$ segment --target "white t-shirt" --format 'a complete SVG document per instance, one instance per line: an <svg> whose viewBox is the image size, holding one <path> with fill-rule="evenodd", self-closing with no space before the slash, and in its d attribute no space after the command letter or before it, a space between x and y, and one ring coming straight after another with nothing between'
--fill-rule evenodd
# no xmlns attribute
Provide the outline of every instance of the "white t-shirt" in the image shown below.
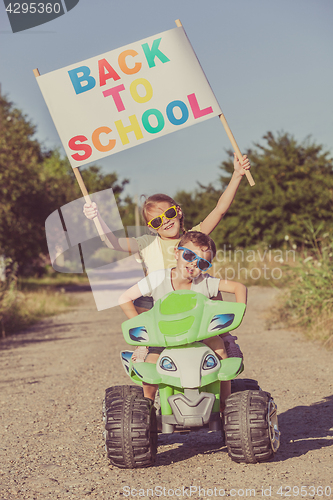
<svg viewBox="0 0 333 500"><path fill-rule="evenodd" d="M144 235L135 239L139 247L140 255L143 260L148 273L150 273L162 269L171 268L176 266L175 249L178 245L180 238L167 240L163 240L157 235ZM191 231L200 231L201 223L197 224L199 225L193 227Z"/></svg>
<svg viewBox="0 0 333 500"><path fill-rule="evenodd" d="M154 302L163 297L174 290L171 278L171 269L160 269L160 270L149 273L149 275L138 282L139 289L143 296L149 296L153 297ZM207 273L203 273L193 280L191 286L191 290L202 294L209 298L218 296L220 279L212 277Z"/></svg>

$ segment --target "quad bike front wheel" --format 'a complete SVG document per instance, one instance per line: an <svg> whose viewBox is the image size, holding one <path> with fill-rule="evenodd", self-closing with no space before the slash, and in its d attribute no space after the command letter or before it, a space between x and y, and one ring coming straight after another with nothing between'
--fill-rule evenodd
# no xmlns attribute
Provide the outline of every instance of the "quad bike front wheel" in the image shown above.
<svg viewBox="0 0 333 500"><path fill-rule="evenodd" d="M138 394L127 394L123 399L117 398L110 402L105 409L105 444L108 458L113 465L122 468L131 468L146 467L152 465L155 461L157 450L157 427L155 409L151 401Z"/></svg>
<svg viewBox="0 0 333 500"><path fill-rule="evenodd" d="M245 379L236 378L236 379L231 380L231 393L234 393L247 390L260 390L260 386L256 380L252 379L245 378Z"/></svg>
<svg viewBox="0 0 333 500"><path fill-rule="evenodd" d="M259 390L246 390L232 394L227 400L224 414L225 418L224 427L227 447L229 456L236 462L250 463L254 463L266 461L272 458L279 447L280 441L280 433L278 427L277 412L277 408L271 395L267 392Z"/></svg>
<svg viewBox="0 0 333 500"><path fill-rule="evenodd" d="M103 402L103 416L105 420L105 410L108 409L111 403L116 400L123 400L126 396L130 395L134 395L143 396L143 390L141 386L135 385L129 386L131 385L124 385L120 386L113 386L106 389L105 394L105 398Z"/></svg>
<svg viewBox="0 0 333 500"><path fill-rule="evenodd" d="M103 401L102 414L103 412L103 421L105 425L107 421L107 413L110 409L111 405L117 401L122 401L126 396L131 395L143 396L143 390L141 386L136 386L123 385L121 386L113 386L106 389L105 393L105 397ZM105 429L103 434L106 441L107 432Z"/></svg>

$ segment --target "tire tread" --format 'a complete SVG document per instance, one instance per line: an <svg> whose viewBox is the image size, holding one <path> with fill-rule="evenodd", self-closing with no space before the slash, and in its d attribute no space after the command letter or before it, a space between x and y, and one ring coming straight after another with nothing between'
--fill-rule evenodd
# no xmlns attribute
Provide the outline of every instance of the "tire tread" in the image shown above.
<svg viewBox="0 0 333 500"><path fill-rule="evenodd" d="M226 442L229 455L235 462L255 463L269 460L274 454L271 444L269 433L267 418L268 403L271 397L270 393L259 390L244 390L233 394L227 399L224 415L225 419L224 427L226 436Z"/></svg>
<svg viewBox="0 0 333 500"><path fill-rule="evenodd" d="M149 400L143 397L139 391L135 391L125 388L133 386L121 386L116 388L118 390L108 390L105 399L105 440L107 455L112 464L120 468L129 468L146 467L152 465L155 461L157 449L157 430L155 409ZM120 397L124 394L123 398Z"/></svg>

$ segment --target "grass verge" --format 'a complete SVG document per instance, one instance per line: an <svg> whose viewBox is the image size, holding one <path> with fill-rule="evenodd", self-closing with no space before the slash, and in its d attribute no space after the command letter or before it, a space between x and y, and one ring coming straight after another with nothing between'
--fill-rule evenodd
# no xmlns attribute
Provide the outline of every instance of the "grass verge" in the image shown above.
<svg viewBox="0 0 333 500"><path fill-rule="evenodd" d="M301 330L309 339L319 341L329 349L333 349L333 233L326 233L319 237L320 227L316 230L309 224L308 228L312 249L304 252L303 257L292 270L292 274L288 284L288 293L278 311L281 320L291 327Z"/></svg>
<svg viewBox="0 0 333 500"><path fill-rule="evenodd" d="M29 327L46 317L55 315L68 310L76 305L77 301L62 289L58 291L50 290L45 290L25 292L16 291L15 297L8 297L4 304L5 310L1 321L2 331L2 337L6 336ZM10 305L7 304L10 299Z"/></svg>
<svg viewBox="0 0 333 500"><path fill-rule="evenodd" d="M67 311L76 306L77 301L71 294L66 292L65 287L68 285L84 285L89 283L88 278L68 275L63 276L56 273L50 276L46 276L42 278L21 278L18 280L16 276L16 267L8 260L4 279L0 283L0 336L5 337L11 334L27 328L44 318Z"/></svg>
<svg viewBox="0 0 333 500"><path fill-rule="evenodd" d="M321 342L329 349L333 349L333 233L327 233L320 235L321 226L315 230L309 222L306 228L307 236L304 242L304 249L296 252L296 248L287 236L284 248L280 250L261 246L246 250L242 249L230 250L226 249L218 250L213 266L213 275L222 279L239 281L248 286L271 286L285 290L280 300L280 306L273 311L271 321L284 324L285 326L300 330L309 339Z"/></svg>

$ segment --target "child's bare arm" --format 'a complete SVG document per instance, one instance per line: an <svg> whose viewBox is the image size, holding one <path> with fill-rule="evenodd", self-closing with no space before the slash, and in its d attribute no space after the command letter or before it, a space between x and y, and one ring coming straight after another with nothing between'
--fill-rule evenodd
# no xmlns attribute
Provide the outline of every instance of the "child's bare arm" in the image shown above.
<svg viewBox="0 0 333 500"><path fill-rule="evenodd" d="M212 232L226 213L230 207L233 201L241 181L242 177L245 173L245 171L250 169L250 162L245 154L243 157L242 163L240 163L234 154L234 172L230 181L226 189L222 194L218 201L216 206L208 216L204 220L201 224L201 231L208 235Z"/></svg>
<svg viewBox="0 0 333 500"><path fill-rule="evenodd" d="M118 238L115 236L102 218L98 210L98 208L95 202L91 204L85 203L83 210L86 217L91 220L96 217L97 217L102 227L102 228L110 243L112 248L116 250L125 251L135 253L138 251L138 246L136 240L133 238Z"/></svg>
<svg viewBox="0 0 333 500"><path fill-rule="evenodd" d="M122 309L126 315L129 319L138 315L138 314L135 307L133 303L135 299L141 296L142 295L139 288L138 283L130 288L121 295L119 299L119 304Z"/></svg>
<svg viewBox="0 0 333 500"><path fill-rule="evenodd" d="M247 289L243 284L236 282L221 279L219 285L219 291L224 292L233 293L235 294L236 302L238 302L246 304L247 302Z"/></svg>

